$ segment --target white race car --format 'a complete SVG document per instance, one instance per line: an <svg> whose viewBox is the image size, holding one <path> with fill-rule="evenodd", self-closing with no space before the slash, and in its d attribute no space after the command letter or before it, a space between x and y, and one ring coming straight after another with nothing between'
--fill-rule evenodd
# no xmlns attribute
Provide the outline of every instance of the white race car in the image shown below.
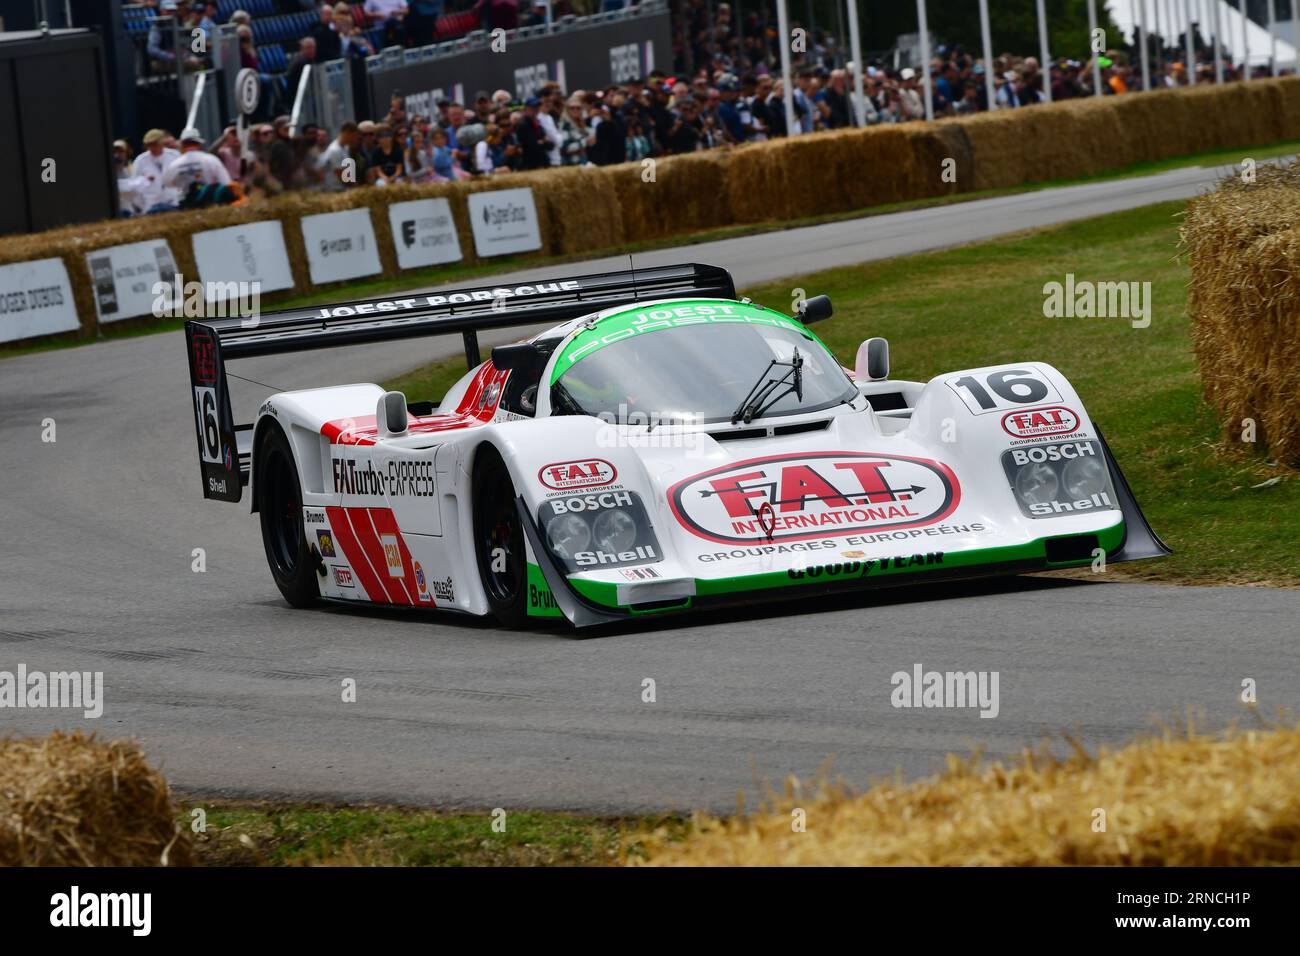
<svg viewBox="0 0 1300 956"><path fill-rule="evenodd" d="M852 371L844 369L808 326L832 314L825 296L808 299L793 317L736 297L730 275L714 266L685 265L268 314L250 329L239 319L193 321L186 328L204 496L238 502L249 484L273 579L288 603L302 608L322 599L492 615L506 627L561 616L579 626L779 597L806 598L828 591L1134 560L1170 553L1145 520L1095 423L1067 379L1046 363L1027 362L944 373L925 383L890 380L885 340L864 341ZM438 403L414 401L373 384L349 384L271 394L251 425L234 425L224 363L233 358L447 332L464 334L469 371ZM559 322L524 343L494 348L489 361L479 362L478 330Z"/></svg>

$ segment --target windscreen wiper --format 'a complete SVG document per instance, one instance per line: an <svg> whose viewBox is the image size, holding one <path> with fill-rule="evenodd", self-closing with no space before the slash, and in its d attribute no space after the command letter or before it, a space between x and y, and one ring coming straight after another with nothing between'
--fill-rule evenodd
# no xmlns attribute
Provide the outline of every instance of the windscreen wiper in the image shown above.
<svg viewBox="0 0 1300 956"><path fill-rule="evenodd" d="M795 346L790 362L784 362L774 359L770 362L758 380L732 415L730 420L733 425L741 421L747 424L759 417L779 401L793 392L800 402L803 398L802 377L803 358ZM768 373L775 367L783 367L789 370L779 378L767 378ZM774 391L789 382L784 391L769 400Z"/></svg>

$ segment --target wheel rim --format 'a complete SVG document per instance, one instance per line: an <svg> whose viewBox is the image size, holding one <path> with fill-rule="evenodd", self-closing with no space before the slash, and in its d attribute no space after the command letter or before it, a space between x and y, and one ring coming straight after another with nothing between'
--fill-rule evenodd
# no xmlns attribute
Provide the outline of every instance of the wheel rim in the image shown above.
<svg viewBox="0 0 1300 956"><path fill-rule="evenodd" d="M269 457L262 474L265 491L262 510L263 520L266 524L272 561L278 574L285 578L294 577L299 565L302 538L300 493L289 462L281 450L276 449Z"/></svg>
<svg viewBox="0 0 1300 956"><path fill-rule="evenodd" d="M479 500L484 504L480 525L480 537L482 544L482 574L485 586L493 599L500 603L511 603L516 599L522 589L524 556L523 535L513 496L513 490L505 476L497 472L479 491ZM494 559L501 552L505 562L498 562Z"/></svg>

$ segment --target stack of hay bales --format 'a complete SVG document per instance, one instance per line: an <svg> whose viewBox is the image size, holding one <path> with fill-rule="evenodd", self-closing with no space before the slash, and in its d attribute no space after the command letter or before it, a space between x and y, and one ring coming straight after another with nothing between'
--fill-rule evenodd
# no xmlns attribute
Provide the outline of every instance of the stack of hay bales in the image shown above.
<svg viewBox="0 0 1300 956"><path fill-rule="evenodd" d="M148 763L138 746L130 741L102 742L77 732L70 735L57 732L44 739L0 739L0 866L181 866L193 864L191 833L178 822L178 811L164 777Z"/></svg>
<svg viewBox="0 0 1300 956"><path fill-rule="evenodd" d="M1193 338L1206 399L1219 413L1230 442L1241 442L1248 420L1254 421L1258 449L1291 464L1300 466L1300 164L1281 169L1260 165L1253 184L1237 176L1225 180L1218 189L1191 201L1181 231L1192 269L1187 309L1192 320Z"/></svg>

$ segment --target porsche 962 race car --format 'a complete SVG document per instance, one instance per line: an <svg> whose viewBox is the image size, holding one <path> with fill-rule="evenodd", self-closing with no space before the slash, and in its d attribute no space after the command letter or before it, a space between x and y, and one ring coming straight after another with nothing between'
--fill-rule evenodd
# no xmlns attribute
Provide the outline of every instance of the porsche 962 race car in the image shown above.
<svg viewBox="0 0 1300 956"><path fill-rule="evenodd" d="M249 485L273 579L288 603L302 608L322 599L492 615L506 627L560 616L579 626L778 597L808 599L829 591L1125 561L1168 554L1141 512L1100 431L1070 383L1052 366L1032 361L943 373L925 383L890 379L885 340L863 342L852 370L842 367L809 326L832 315L824 295L807 300L792 317L737 297L729 273L712 266L684 265L267 314L250 329L239 319L191 321L186 330L204 495L236 503ZM224 363L235 358L449 332L463 334L469 371L439 402L417 401L373 384L345 384L269 395L251 424L234 425ZM480 362L477 334L488 328L559 323L524 342L495 348Z"/></svg>

